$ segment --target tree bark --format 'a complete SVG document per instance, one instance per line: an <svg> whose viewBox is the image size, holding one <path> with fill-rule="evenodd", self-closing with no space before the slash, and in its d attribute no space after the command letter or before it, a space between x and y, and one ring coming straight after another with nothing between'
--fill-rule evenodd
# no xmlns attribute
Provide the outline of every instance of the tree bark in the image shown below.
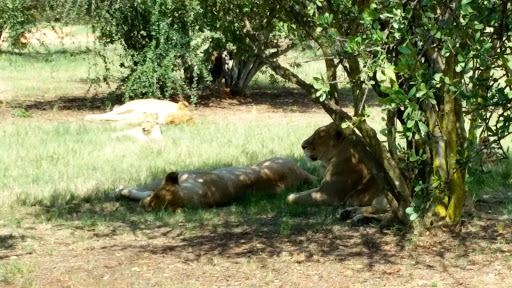
<svg viewBox="0 0 512 288"><path fill-rule="evenodd" d="M456 157L458 145L457 128L458 123L456 115L455 94L448 88L449 84L445 84L444 91L444 106L443 129L446 139L446 151L448 179L449 199L449 203L446 215L446 221L451 224L455 224L459 223L464 205L466 194L466 188L464 184L464 176L461 169L460 170L456 163ZM453 51L446 59L444 72L444 76L453 81L454 77L455 57Z"/></svg>

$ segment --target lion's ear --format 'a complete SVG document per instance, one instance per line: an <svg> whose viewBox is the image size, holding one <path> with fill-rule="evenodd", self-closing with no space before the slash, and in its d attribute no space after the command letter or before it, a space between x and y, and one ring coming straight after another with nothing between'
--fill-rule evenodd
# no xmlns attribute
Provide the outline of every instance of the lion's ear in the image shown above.
<svg viewBox="0 0 512 288"><path fill-rule="evenodd" d="M179 183L178 173L176 172L169 172L166 176L164 180L164 184L169 184L178 185Z"/></svg>
<svg viewBox="0 0 512 288"><path fill-rule="evenodd" d="M180 101L178 104L178 110L182 111L186 111L188 106L189 106L187 102L185 101Z"/></svg>

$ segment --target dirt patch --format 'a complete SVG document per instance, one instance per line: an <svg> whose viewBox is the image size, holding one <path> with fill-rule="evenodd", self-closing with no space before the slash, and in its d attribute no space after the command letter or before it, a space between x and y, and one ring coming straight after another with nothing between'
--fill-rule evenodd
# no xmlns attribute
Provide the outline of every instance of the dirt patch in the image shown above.
<svg viewBox="0 0 512 288"><path fill-rule="evenodd" d="M327 123L330 118L318 104L314 103L310 97L300 90L291 88L284 88L279 90L253 89L244 97L231 97L227 98L215 97L209 94L201 95L196 105L190 108L196 121L207 121L241 122L245 123L255 121L278 121L290 119L298 121L309 121L313 119L319 119ZM118 104L122 104L120 96L112 95L97 97L62 97L58 99L16 103L5 109L0 109L0 119L13 118L12 111L16 109L24 109L30 112L32 118L16 118L22 121L31 121L35 119L45 121L82 121L89 114L104 113L110 110L106 108ZM179 97L171 100L178 101Z"/></svg>
<svg viewBox="0 0 512 288"><path fill-rule="evenodd" d="M61 27L37 29L25 32L21 37L21 42L26 44L37 45L60 44L66 45L84 43L91 42L95 41L97 37L92 33L87 33L79 35L74 35L73 33L78 27L68 26L70 27ZM4 47L7 46L7 40L9 36L9 31L5 31L0 39L0 47Z"/></svg>
<svg viewBox="0 0 512 288"><path fill-rule="evenodd" d="M273 232L280 219L266 218L261 220L261 225L249 226L243 223L229 222L224 230L205 226L190 232L187 222L180 224L178 228L160 227L141 227L134 229L122 223L114 224L104 228L82 228L69 222L67 226L21 222L17 228L1 228L0 233L1 245L0 258L5 263L23 263L31 268L31 272L23 277L43 287L265 287L489 287L512 287L512 254L511 237L512 227L510 223L473 222L464 224L461 233L455 234L430 231L420 235L409 235L388 231L380 232L374 228L337 226L310 231L298 230L286 237Z"/></svg>

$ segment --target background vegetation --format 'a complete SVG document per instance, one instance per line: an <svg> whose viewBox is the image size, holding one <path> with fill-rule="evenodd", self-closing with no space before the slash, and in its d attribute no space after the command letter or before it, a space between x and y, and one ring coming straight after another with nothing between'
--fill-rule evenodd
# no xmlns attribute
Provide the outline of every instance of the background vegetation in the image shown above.
<svg viewBox="0 0 512 288"><path fill-rule="evenodd" d="M235 63L229 72L236 75L234 83L225 83L243 91L251 79L265 66L283 79L298 86L316 99L352 142L385 191L395 216L404 223L427 215L433 209L448 225L458 225L467 195L467 185L475 176L474 162L484 151L477 143L478 136L486 136L501 157L506 155L500 141L510 134L511 74L510 55L510 6L508 1L418 1L404 3L400 1L303 1L288 3L277 1L187 1L178 3L162 0L120 1L115 2L97 0L63 1L9 0L1 4L0 32L8 35L8 47L1 49L10 54L28 53L21 51L31 43L29 29L46 25L54 30L59 25L90 24L99 41L85 46L83 57L94 68L95 76L76 80L90 84L113 83L127 100L137 97L167 98L178 95L196 102L198 93L210 80L211 57L214 51L230 50ZM386 111L385 128L369 125L370 111L365 108L369 90L377 95ZM56 65L53 47L43 44L32 54ZM298 68L314 60L323 62L323 69L314 74L299 74ZM348 83L352 98L353 114L343 107L342 87ZM285 63L279 57L291 50L311 58ZM15 58L15 69L27 64L25 58ZM387 142L384 146L376 131L382 132ZM275 76L268 76L273 83L279 82ZM478 11L490 11L483 15Z"/></svg>

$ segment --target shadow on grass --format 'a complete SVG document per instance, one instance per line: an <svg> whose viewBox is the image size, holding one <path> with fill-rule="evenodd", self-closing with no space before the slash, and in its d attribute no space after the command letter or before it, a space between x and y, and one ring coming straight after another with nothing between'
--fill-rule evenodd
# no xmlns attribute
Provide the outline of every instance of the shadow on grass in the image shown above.
<svg viewBox="0 0 512 288"><path fill-rule="evenodd" d="M343 262L350 262L354 259L363 260L368 270L380 265L402 265L405 258L410 267L433 270L448 274L454 269L465 269L466 263L456 259L464 259L476 253L495 255L509 255L512 251L512 224L508 222L478 221L465 220L460 233L444 232L427 236L417 236L403 231L401 227L394 227L383 232L372 226L351 227L335 218L339 207L330 206L285 205L285 197L291 191L275 196L256 194L246 197L230 206L206 209L190 209L176 213L165 211L146 213L134 202L126 200L115 201L108 198L106 191L98 190L85 197L69 196L69 193L57 193L44 203L30 203L39 207L36 217L65 226L91 231L99 239L110 239L128 232L145 241L122 241L100 247L110 252L133 251L139 253L172 256L187 262L196 262L205 257L219 257L235 259L246 258L253 259L279 257L288 257L298 262L321 262L327 259ZM312 187L299 187L299 192ZM486 261L478 265L492 265ZM161 171L156 171L155 176L162 175ZM6 239L12 243L15 239Z"/></svg>
<svg viewBox="0 0 512 288"><path fill-rule="evenodd" d="M109 195L114 188L99 187L83 195L79 195L70 191L55 191L48 196L40 198L30 198L18 197L17 203L24 206L30 206L38 208L36 217L41 217L46 220L64 223L69 222L82 227L91 227L113 223L120 223L125 224L133 231L140 230L140 231L162 227L177 227L184 223L193 228L204 226L217 226L228 221L239 221L243 223L259 223L261 216L270 217L277 220L275 228L277 233L289 234L289 229L278 223L277 218L288 221L292 218L322 214L324 218L317 218L307 226L315 222L322 223L332 220L332 216L325 213L334 214L336 207L319 207L292 206L285 204L286 195L292 192L307 190L317 186L319 182L301 186L293 191L289 190L277 195L251 193L243 197L231 205L220 207L204 209L187 209L183 212L174 213L167 211L148 213L138 206L137 202L126 199L112 199ZM313 164L302 158L296 160L302 168L314 175L321 175L322 169L320 165ZM222 163L215 163L200 168L211 171L223 167L233 166L232 164ZM151 172L149 179L162 178L168 171L160 169ZM137 186L145 183L126 183L126 186Z"/></svg>
<svg viewBox="0 0 512 288"><path fill-rule="evenodd" d="M51 58L55 56L68 56L72 57L74 56L91 55L96 53L93 49L86 47L70 47L52 48L43 46L39 48L34 48L28 49L24 51L4 49L0 49L0 56L2 55L17 56L21 57L35 60L44 61Z"/></svg>
<svg viewBox="0 0 512 288"><path fill-rule="evenodd" d="M213 107L229 109L234 106L244 106L261 105L286 112L309 112L313 109L321 109L320 105L316 104L311 97L302 90L298 88L284 87L271 87L265 88L259 87L248 90L248 95L243 97L235 97L228 99L223 99L213 95L208 92L202 93L195 104L198 107ZM14 102L10 105L14 108L22 108L28 110L51 110L58 106L60 110L100 110L104 111L105 107L119 104L123 104L123 95L114 91L104 95L95 95L94 97L84 96L71 96L48 100L38 100L19 103ZM350 89L346 88L342 88L342 95L345 95L341 102L343 107L348 109L351 105ZM377 96L368 96L367 105L371 106L377 104ZM179 97L171 97L171 101L179 101Z"/></svg>
<svg viewBox="0 0 512 288"><path fill-rule="evenodd" d="M14 103L10 105L14 108L22 108L26 110L52 110L56 107L59 107L59 110L71 110L75 111L86 110L100 110L104 112L106 106L113 106L118 104L122 104L123 95L115 92L111 92L103 95L96 95L92 97L86 96L77 96L61 97L57 99L47 100L38 100L21 103Z"/></svg>
<svg viewBox="0 0 512 288"><path fill-rule="evenodd" d="M404 259L417 259L409 267L447 272L442 269L465 269L465 262L454 260L466 258L476 253L510 255L511 251L512 223L504 223L472 221L466 220L460 233L445 232L428 236L417 236L403 231L401 227L394 227L383 232L372 226L353 227L339 221L335 216L338 208L333 206L309 206L285 204L286 193L273 197L265 195L252 195L230 206L206 209L190 209L176 213L165 211L146 213L132 201L111 201L101 192L92 197L76 199L67 204L57 204L41 208L39 217L62 225L93 232L97 239L108 239L129 233L145 241L121 241L111 242L100 248L112 252L133 251L137 253L172 256L191 263L199 261L205 257L220 257L234 259L247 258L251 259L281 257L288 257L298 262L322 262L327 259L339 262L363 261L366 268L371 270L380 265L403 265ZM492 265L485 261L480 265ZM449 263L445 263L446 259L451 259Z"/></svg>

